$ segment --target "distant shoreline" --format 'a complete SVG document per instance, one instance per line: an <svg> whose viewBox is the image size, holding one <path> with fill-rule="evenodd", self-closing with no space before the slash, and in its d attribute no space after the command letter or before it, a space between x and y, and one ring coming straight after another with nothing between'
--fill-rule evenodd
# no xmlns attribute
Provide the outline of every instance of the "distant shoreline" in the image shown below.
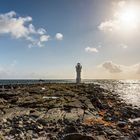
<svg viewBox="0 0 140 140"><path fill-rule="evenodd" d="M0 79L0 86L3 85L24 85L28 84L26 85L32 84L47 83L76 83L76 80L74 79ZM132 81L136 82L140 81L140 80L123 80L119 79L121 80L113 79L82 79L82 82L80 83L98 83L96 82L103 83L107 82L120 81L126 81L124 82L128 81Z"/></svg>

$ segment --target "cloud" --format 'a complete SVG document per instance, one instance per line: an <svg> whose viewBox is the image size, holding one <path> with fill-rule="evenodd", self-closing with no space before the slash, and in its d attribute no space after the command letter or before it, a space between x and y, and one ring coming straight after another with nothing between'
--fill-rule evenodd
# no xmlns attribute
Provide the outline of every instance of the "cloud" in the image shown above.
<svg viewBox="0 0 140 140"><path fill-rule="evenodd" d="M93 52L98 53L99 52L97 48L91 47L86 47L85 50L87 52Z"/></svg>
<svg viewBox="0 0 140 140"><path fill-rule="evenodd" d="M45 42L49 40L50 36L48 35L42 35L40 38L40 42Z"/></svg>
<svg viewBox="0 0 140 140"><path fill-rule="evenodd" d="M121 66L113 63L110 61L106 62L105 61L102 65L103 69L104 68L111 73L118 73L122 72Z"/></svg>
<svg viewBox="0 0 140 140"><path fill-rule="evenodd" d="M114 74L120 74L120 77L125 77L125 78L129 77L134 78L138 78L138 75L140 75L140 63L139 63L132 65L129 66L117 64L112 62L113 61L107 61L103 63L100 65L96 67L101 68L102 68L106 70L108 72Z"/></svg>
<svg viewBox="0 0 140 140"><path fill-rule="evenodd" d="M140 63L135 65L132 67L136 70L136 74L140 74Z"/></svg>
<svg viewBox="0 0 140 140"><path fill-rule="evenodd" d="M126 0L122 0L118 2L118 6L121 7L122 7L126 4Z"/></svg>
<svg viewBox="0 0 140 140"><path fill-rule="evenodd" d="M139 26L140 21L139 19L140 17L139 12L140 12L138 4L135 4L135 5L129 2L130 1L123 0L119 1L119 0L114 2L114 8L112 9L115 9L113 14L110 18L106 20L101 22L98 27L98 29L105 32L120 31L125 30L123 31L128 31L132 30L131 31L138 28Z"/></svg>
<svg viewBox="0 0 140 140"><path fill-rule="evenodd" d="M56 33L56 36L55 36L57 40L63 40L63 34L61 33Z"/></svg>
<svg viewBox="0 0 140 140"><path fill-rule="evenodd" d="M49 41L50 37L51 36L47 34L46 29L42 28L40 28L36 29L34 25L32 23L32 17L28 16L24 17L18 16L16 12L14 11L10 11L10 12L2 14L0 14L0 34L8 34L12 37L16 39L22 38L29 42L28 47L30 48L36 46L40 47L44 46L44 43L48 41ZM61 40L63 39L63 35L61 33L57 33L56 36L57 40Z"/></svg>
<svg viewBox="0 0 140 140"><path fill-rule="evenodd" d="M46 30L42 28L39 28L37 31L38 34L42 35L46 34Z"/></svg>
<svg viewBox="0 0 140 140"><path fill-rule="evenodd" d="M121 48L126 49L128 48L128 45L122 43L122 44L119 45Z"/></svg>
<svg viewBox="0 0 140 140"><path fill-rule="evenodd" d="M100 65L98 66L93 69L87 67L83 72L85 73L83 78L91 78L112 79L139 79L140 77L140 63L139 63L132 65L129 66L117 64L111 61L105 61ZM62 78L69 76L71 72L70 72L63 74L55 75L52 69L50 69L46 72L43 68L40 72L40 70L37 70L36 72L29 70L21 69L23 70L19 69L18 68L19 61L18 63L17 60L12 60L10 64L0 65L0 78L6 79L19 78L19 79L26 78L30 79L35 78L39 78L37 79L49 77L50 78ZM59 70L60 71L62 71L61 67Z"/></svg>
<svg viewBox="0 0 140 140"><path fill-rule="evenodd" d="M105 32L108 31L118 30L120 27L119 26L119 22L116 20L107 20L109 21L105 21L101 23L98 27L98 29Z"/></svg>
<svg viewBox="0 0 140 140"><path fill-rule="evenodd" d="M12 36L16 38L25 37L29 35L29 34L33 32L33 25L29 24L27 27L26 24L31 22L32 20L32 18L28 16L26 17L16 17L16 13L13 11L10 12L5 14L0 14L0 34L8 34L8 33L12 35ZM32 27L32 30L29 30L31 29Z"/></svg>

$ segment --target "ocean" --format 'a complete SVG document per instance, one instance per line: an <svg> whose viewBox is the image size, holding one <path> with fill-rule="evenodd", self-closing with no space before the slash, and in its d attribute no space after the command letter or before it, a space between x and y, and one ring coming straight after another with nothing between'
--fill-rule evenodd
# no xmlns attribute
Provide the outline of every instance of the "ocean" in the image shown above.
<svg viewBox="0 0 140 140"><path fill-rule="evenodd" d="M119 95L120 98L124 100L127 104L132 104L130 105L140 107L140 80L91 80L86 82L96 83L100 85L102 87L114 93L115 94Z"/></svg>
<svg viewBox="0 0 140 140"><path fill-rule="evenodd" d="M86 83L93 83L98 84L102 87L109 90L114 93L119 95L121 99L122 99L128 104L133 104L131 105L140 107L140 80L92 80L86 79L81 82ZM35 84L40 82L40 81L41 80L37 80L29 79L27 80L23 79L25 80L0 80L0 85L19 84ZM73 83L76 81L73 79L60 80L62 79L58 80L42 80L41 82L43 83Z"/></svg>

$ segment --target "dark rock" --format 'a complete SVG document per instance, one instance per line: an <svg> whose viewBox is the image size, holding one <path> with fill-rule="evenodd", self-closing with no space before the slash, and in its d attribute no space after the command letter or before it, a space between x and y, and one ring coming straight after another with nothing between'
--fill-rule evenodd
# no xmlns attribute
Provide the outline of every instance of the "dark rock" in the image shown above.
<svg viewBox="0 0 140 140"><path fill-rule="evenodd" d="M47 121L44 119L41 118L36 121L44 126L48 125L47 124Z"/></svg>
<svg viewBox="0 0 140 140"><path fill-rule="evenodd" d="M137 136L135 135L131 135L133 136L126 136L122 138L119 139L121 140L139 140Z"/></svg>
<svg viewBox="0 0 140 140"><path fill-rule="evenodd" d="M95 139L89 136L84 136L80 134L71 134L66 136L62 139L65 140L95 140Z"/></svg>
<svg viewBox="0 0 140 140"><path fill-rule="evenodd" d="M109 128L111 127L106 127L104 131L109 135L113 135L120 136L121 134L121 132L115 129Z"/></svg>
<svg viewBox="0 0 140 140"><path fill-rule="evenodd" d="M12 98L8 101L12 104L16 103L18 101L18 97L14 97Z"/></svg>
<svg viewBox="0 0 140 140"><path fill-rule="evenodd" d="M34 113L36 111L32 109L31 111L30 109L30 113Z"/></svg>
<svg viewBox="0 0 140 140"><path fill-rule="evenodd" d="M0 134L0 139L4 137L4 139L25 139L32 140L33 138L38 139L45 138L49 140L68 140L138 140L138 137L140 137L140 128L139 130L140 122L139 118L140 116L140 110L132 107L119 100L117 96L95 84L82 84L78 85L72 84L45 84L41 86L48 90L40 90L42 89L40 85L31 85L21 86L20 89L12 89L12 92L9 86L7 91L0 92L0 113L1 117L0 126L1 131ZM56 96L60 98L57 100L52 99L46 100L43 99L44 96Z"/></svg>
<svg viewBox="0 0 140 140"><path fill-rule="evenodd" d="M121 126L121 128L126 126L127 124L127 123L123 121L119 121L117 124L120 128Z"/></svg>
<svg viewBox="0 0 140 140"><path fill-rule="evenodd" d="M91 100L91 101L93 105L94 106L100 109L104 109L103 104L99 98L94 96Z"/></svg>
<svg viewBox="0 0 140 140"><path fill-rule="evenodd" d="M140 137L140 127L138 127L136 131L137 136Z"/></svg>
<svg viewBox="0 0 140 140"><path fill-rule="evenodd" d="M64 130L64 134L74 133L78 133L77 129L73 126L67 126Z"/></svg>
<svg viewBox="0 0 140 140"><path fill-rule="evenodd" d="M135 121L133 122L133 126L140 126L140 119L139 121Z"/></svg>

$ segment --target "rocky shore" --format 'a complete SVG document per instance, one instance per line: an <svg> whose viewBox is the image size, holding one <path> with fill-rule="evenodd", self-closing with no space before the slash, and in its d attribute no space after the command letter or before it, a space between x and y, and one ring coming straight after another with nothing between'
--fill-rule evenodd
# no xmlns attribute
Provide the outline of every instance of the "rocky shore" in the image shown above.
<svg viewBox="0 0 140 140"><path fill-rule="evenodd" d="M140 140L140 109L124 103L118 96L118 95L100 87L99 85L93 84L78 84L80 85L72 84L37 84L35 85L23 85L5 86L5 89L1 87L0 90L0 140L65 140Z"/></svg>

